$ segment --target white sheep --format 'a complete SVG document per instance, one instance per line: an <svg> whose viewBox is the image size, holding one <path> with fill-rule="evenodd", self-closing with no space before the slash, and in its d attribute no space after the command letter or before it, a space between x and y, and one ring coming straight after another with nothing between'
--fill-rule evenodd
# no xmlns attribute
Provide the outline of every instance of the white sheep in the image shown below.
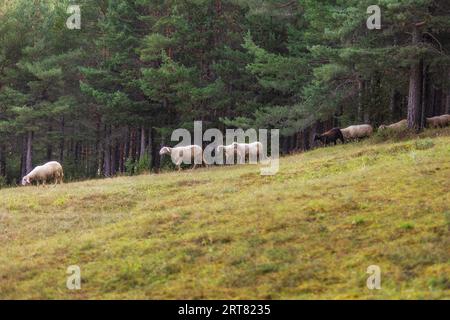
<svg viewBox="0 0 450 320"><path fill-rule="evenodd" d="M36 182L38 186L41 181L44 186L47 181L54 179L55 185L59 183L63 184L63 179L64 175L62 165L56 161L52 161L40 166L35 167L32 171L22 178L22 186L30 185L32 182Z"/></svg>
<svg viewBox="0 0 450 320"><path fill-rule="evenodd" d="M260 160L268 160L265 157L263 150L263 145L261 142L245 143L241 143L233 142L233 144L231 144L235 146L238 160L238 163L245 163L245 158L248 154L250 162L251 161L257 161L258 157L258 155Z"/></svg>
<svg viewBox="0 0 450 320"><path fill-rule="evenodd" d="M407 121L408 120L404 119L400 121L390 125L380 125L379 130L380 131L387 129L395 131L401 131L407 128Z"/></svg>
<svg viewBox="0 0 450 320"><path fill-rule="evenodd" d="M237 156L237 149L235 144L234 143L226 146L222 145L217 146L216 151L217 152L219 153L224 151L225 153L225 160L227 164L232 163L234 155L235 156Z"/></svg>
<svg viewBox="0 0 450 320"><path fill-rule="evenodd" d="M373 128L371 125L367 124L364 124L360 125L353 125L343 129L341 129L341 131L343 135L345 140L349 140L358 139L371 136L373 132Z"/></svg>
<svg viewBox="0 0 450 320"><path fill-rule="evenodd" d="M192 170L196 168L198 162L204 162L206 166L208 166L203 156L203 151L201 147L196 145L189 145L191 146L173 147L175 148L168 147L164 147L161 149L159 154L161 155L170 154L172 161L177 167L179 172L181 169L181 163L191 163L192 160L194 160L194 164Z"/></svg>
<svg viewBox="0 0 450 320"><path fill-rule="evenodd" d="M436 128L439 127L444 127L450 123L450 115L446 114L442 115L429 118L426 118L426 123L428 127Z"/></svg>

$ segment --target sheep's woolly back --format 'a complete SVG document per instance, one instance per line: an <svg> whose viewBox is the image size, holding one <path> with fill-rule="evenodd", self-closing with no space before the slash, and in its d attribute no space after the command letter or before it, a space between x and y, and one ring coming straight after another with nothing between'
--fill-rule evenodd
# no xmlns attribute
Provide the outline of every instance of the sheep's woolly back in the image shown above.
<svg viewBox="0 0 450 320"><path fill-rule="evenodd" d="M353 125L343 129L341 129L341 131L345 139L355 139L359 138L368 137L373 134L373 129L371 125L367 124L363 124L361 125Z"/></svg>
<svg viewBox="0 0 450 320"><path fill-rule="evenodd" d="M225 155L228 157L234 155L237 150L236 151L236 146L233 142L233 144L227 145L228 146L220 145L217 148L217 152L221 152L225 151Z"/></svg>
<svg viewBox="0 0 450 320"><path fill-rule="evenodd" d="M350 127L342 129L341 130L341 131L345 139L351 139L351 130L348 128Z"/></svg>
<svg viewBox="0 0 450 320"><path fill-rule="evenodd" d="M446 114L442 115L429 118L426 118L426 121L429 126L432 127L436 128L437 127L443 127L449 124L450 122L450 115Z"/></svg>
<svg viewBox="0 0 450 320"><path fill-rule="evenodd" d="M444 125L445 126L450 124L450 114L447 114L440 116L443 117L443 121Z"/></svg>
<svg viewBox="0 0 450 320"><path fill-rule="evenodd" d="M260 156L260 160L261 159L265 158L263 147L263 143L257 141L256 142L250 143L239 143L235 142L231 145L234 145L236 149L236 152L240 158L240 159L244 159L246 155L249 155L251 164L252 163L257 162L257 157Z"/></svg>
<svg viewBox="0 0 450 320"><path fill-rule="evenodd" d="M243 152L246 154L248 154L252 152L254 152L257 154L261 152L262 152L262 150L263 146L261 142L255 141L257 142L249 143L239 143L235 142L231 145L234 145L238 151Z"/></svg>
<svg viewBox="0 0 450 320"><path fill-rule="evenodd" d="M401 130L406 129L407 125L407 120L405 119L402 120L393 124L387 125L381 125L379 128L379 130L387 129L394 130Z"/></svg>
<svg viewBox="0 0 450 320"><path fill-rule="evenodd" d="M190 145L188 146L183 146L171 148L167 147L163 147L160 151L160 155L166 154L170 154L173 164L179 165L182 163L188 163L188 164L192 163L192 159L194 159L194 163L201 164L203 160L203 151L201 147L196 145Z"/></svg>
<svg viewBox="0 0 450 320"><path fill-rule="evenodd" d="M45 164L44 165L35 167L31 172L24 177L24 179L29 179L32 181L40 181L45 182L51 179L62 179L63 175L63 169L61 165L57 162L56 161L52 161Z"/></svg>

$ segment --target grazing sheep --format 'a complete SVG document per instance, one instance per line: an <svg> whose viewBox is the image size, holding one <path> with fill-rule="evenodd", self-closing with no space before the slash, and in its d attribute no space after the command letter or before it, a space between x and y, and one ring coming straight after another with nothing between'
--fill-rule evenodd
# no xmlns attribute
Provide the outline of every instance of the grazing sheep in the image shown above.
<svg viewBox="0 0 450 320"><path fill-rule="evenodd" d="M379 131L381 131L387 129L394 131L401 131L407 128L407 121L408 120L404 119L400 121L390 125L380 125L379 127Z"/></svg>
<svg viewBox="0 0 450 320"><path fill-rule="evenodd" d="M250 143L242 143L234 142L225 148L228 148L228 155L232 155L233 151L233 147L235 153L237 157L238 163L245 163L245 157L248 156L250 161L258 161L258 156L260 161L264 160L265 161L271 158L264 156L264 147L262 143L258 141Z"/></svg>
<svg viewBox="0 0 450 320"><path fill-rule="evenodd" d="M238 163L245 163L245 157L248 156L250 161L255 160L256 162L258 158L258 155L260 160L266 160L263 151L263 144L260 142L246 143L242 143L232 142L235 147L236 152L238 160Z"/></svg>
<svg viewBox="0 0 450 320"><path fill-rule="evenodd" d="M371 125L365 124L361 124L363 125L353 125L343 129L341 129L341 131L343 135L346 140L355 140L366 137L370 137L373 133L373 129Z"/></svg>
<svg viewBox="0 0 450 320"><path fill-rule="evenodd" d="M219 153L225 151L225 160L227 164L231 163L233 158L233 156L237 156L237 149L235 144L234 143L226 146L222 145L219 145L216 149L217 152Z"/></svg>
<svg viewBox="0 0 450 320"><path fill-rule="evenodd" d="M435 128L440 127L444 127L450 123L450 115L446 114L438 116L437 116L430 118L426 118L426 123L427 127Z"/></svg>
<svg viewBox="0 0 450 320"><path fill-rule="evenodd" d="M208 166L203 156L203 151L201 147L196 145L192 145L188 146L178 147L173 148L169 147L164 147L161 149L159 154L161 155L170 154L172 161L177 167L179 172L181 169L181 165L184 161L184 163L189 163L194 160L194 164L192 169L196 169L197 164L194 159L202 159L200 160L205 163L206 166Z"/></svg>
<svg viewBox="0 0 450 320"><path fill-rule="evenodd" d="M450 125L450 114L446 114L441 116L442 117L446 120L443 121L445 121L445 125Z"/></svg>
<svg viewBox="0 0 450 320"><path fill-rule="evenodd" d="M22 186L30 185L32 182L36 182L38 186L41 181L44 186L48 180L54 179L55 185L59 183L63 184L63 179L64 175L62 165L56 161L52 161L40 166L35 167L32 171L22 178Z"/></svg>
<svg viewBox="0 0 450 320"><path fill-rule="evenodd" d="M327 145L333 141L335 145L337 144L337 140L341 140L342 143L346 142L345 141L344 137L340 129L338 128L334 128L320 135L315 135L314 140L315 141L319 140L320 141L326 145Z"/></svg>

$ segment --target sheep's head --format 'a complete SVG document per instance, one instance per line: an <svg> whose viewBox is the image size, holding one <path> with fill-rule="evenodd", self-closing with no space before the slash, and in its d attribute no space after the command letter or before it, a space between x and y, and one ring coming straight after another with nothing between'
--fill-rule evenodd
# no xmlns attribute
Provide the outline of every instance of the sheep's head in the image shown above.
<svg viewBox="0 0 450 320"><path fill-rule="evenodd" d="M385 130L386 129L386 125L380 125L379 127L379 131Z"/></svg>
<svg viewBox="0 0 450 320"><path fill-rule="evenodd" d="M224 146L222 145L220 145L216 147L216 152L219 153L223 151Z"/></svg>
<svg viewBox="0 0 450 320"><path fill-rule="evenodd" d="M159 154L162 155L169 154L171 153L171 149L168 147L164 147L160 150Z"/></svg>
<svg viewBox="0 0 450 320"><path fill-rule="evenodd" d="M26 176L24 176L22 180L22 186L26 186L31 184L31 180L30 177Z"/></svg>
<svg viewBox="0 0 450 320"><path fill-rule="evenodd" d="M322 137L321 136L316 134L314 137L314 141L319 141L317 140L322 141Z"/></svg>

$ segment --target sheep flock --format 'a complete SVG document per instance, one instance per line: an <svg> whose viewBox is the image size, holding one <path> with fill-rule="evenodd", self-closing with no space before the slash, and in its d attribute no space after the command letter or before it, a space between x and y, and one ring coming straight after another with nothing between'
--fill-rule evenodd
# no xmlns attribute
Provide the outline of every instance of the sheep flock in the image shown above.
<svg viewBox="0 0 450 320"><path fill-rule="evenodd" d="M224 155L225 160L224 164L234 164L234 158L240 164L245 163L247 156L250 163L256 161L259 157L260 161L271 159L266 157L263 151L263 144L257 141L252 143L240 143L234 142L229 145L220 145L216 147L215 152ZM373 127L369 124L362 124L358 125L352 125L345 128L334 128L322 134L316 134L313 141L319 141L326 146L331 143L337 144L338 139L343 143L369 137L374 133ZM172 161L180 172L181 164L193 162L193 170L198 165L204 164L207 168L208 166L202 147L195 145L188 145L190 146L174 147L164 146L159 153L161 156L170 155ZM35 183L39 186L41 184L44 186L49 182L53 181L55 185L63 183L64 174L62 165L54 160L43 165L36 167L22 178L22 185L25 186ZM433 128L442 128L450 124L450 114L426 118L426 127ZM395 123L387 125L379 125L378 132L389 130L395 132L403 131L407 129L407 120L404 119Z"/></svg>

